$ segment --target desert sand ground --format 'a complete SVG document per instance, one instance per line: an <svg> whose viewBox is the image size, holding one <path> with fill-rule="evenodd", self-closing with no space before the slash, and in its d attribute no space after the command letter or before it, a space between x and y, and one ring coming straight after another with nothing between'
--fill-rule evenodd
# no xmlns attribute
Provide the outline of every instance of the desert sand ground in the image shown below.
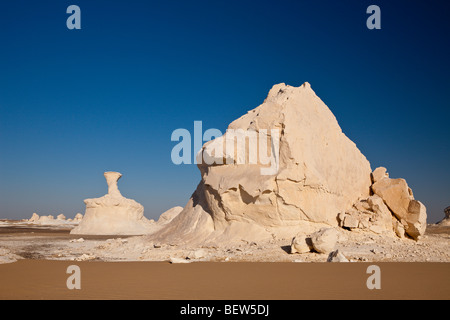
<svg viewBox="0 0 450 320"><path fill-rule="evenodd" d="M227 263L199 262L188 264L172 264L165 262L76 262L81 270L81 290L70 290L66 288L67 267L73 263L61 261L29 260L22 260L15 263L0 265L0 299L110 299L233 300L287 300L310 299L450 299L450 290L449 263L377 263L381 270L381 290L369 290L366 285L368 263L322 263L314 264L292 263Z"/></svg>
<svg viewBox="0 0 450 320"><path fill-rule="evenodd" d="M425 236L421 241L384 239L374 234L368 234L364 237L345 230L338 247L348 258L357 263L325 263L327 256L315 253L300 254L289 254L289 241L282 240L265 243L245 243L223 248L190 248L150 243L143 245L141 237L127 237L89 236L82 238L69 234L70 229L57 229L38 226L18 226L0 227L0 246L3 262L0 266L0 299L135 299L228 300L255 299L264 300L333 299L450 299L450 235L449 228L430 225ZM72 264L81 268L81 290L69 290L66 285L67 269ZM381 290L368 290L366 283L368 278L367 267L374 264L381 268ZM169 259L174 258L185 259L187 255L191 257L188 264L170 264Z"/></svg>
<svg viewBox="0 0 450 320"><path fill-rule="evenodd" d="M22 258L71 261L169 261L173 258L178 259L184 259L188 258L186 262L198 261L223 262L327 262L327 255L314 253L296 254L290 254L291 239L274 239L263 243L247 242L243 241L220 247L211 246L207 247L194 247L155 243L146 240L142 237L112 236L78 236L69 234L70 229L26 225L0 226L0 262L11 262ZM450 227L444 227L436 225L429 225L425 236L419 241L389 237L372 233L345 230L341 228L337 247L351 262L450 262Z"/></svg>

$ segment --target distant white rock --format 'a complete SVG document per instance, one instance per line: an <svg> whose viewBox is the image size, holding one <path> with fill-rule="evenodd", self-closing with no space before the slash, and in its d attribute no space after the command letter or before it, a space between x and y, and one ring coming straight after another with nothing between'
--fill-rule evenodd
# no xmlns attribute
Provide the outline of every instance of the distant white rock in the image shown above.
<svg viewBox="0 0 450 320"><path fill-rule="evenodd" d="M76 221L66 220L66 217L62 214L58 215L56 219L51 215L46 215L40 216L36 213L33 213L32 217L29 220L25 219L24 222L28 224L40 225L45 226L50 226L61 227L59 226L67 227L65 226L70 227L75 225L79 223Z"/></svg>
<svg viewBox="0 0 450 320"><path fill-rule="evenodd" d="M39 217L40 218L38 214L34 213L33 213L32 217L27 221L30 222L35 222L39 221Z"/></svg>
<svg viewBox="0 0 450 320"><path fill-rule="evenodd" d="M44 223L55 220L54 217L55 216L49 215L47 216L40 216L38 221L41 223Z"/></svg>
<svg viewBox="0 0 450 320"><path fill-rule="evenodd" d="M445 218L438 223L441 226L450 226L450 206L444 209L445 217Z"/></svg>
<svg viewBox="0 0 450 320"><path fill-rule="evenodd" d="M157 222L157 223L161 225L166 224L172 221L183 209L183 207L177 206L168 210L161 214Z"/></svg>

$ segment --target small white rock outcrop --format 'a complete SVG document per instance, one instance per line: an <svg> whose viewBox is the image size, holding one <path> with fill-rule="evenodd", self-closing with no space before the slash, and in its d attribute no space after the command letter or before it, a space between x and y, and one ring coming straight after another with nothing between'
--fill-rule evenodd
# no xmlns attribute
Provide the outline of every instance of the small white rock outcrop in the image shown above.
<svg viewBox="0 0 450 320"><path fill-rule="evenodd" d="M335 250L339 235L335 228L323 228L316 232L311 235L311 242L313 247L316 252L321 253L328 254L334 250Z"/></svg>
<svg viewBox="0 0 450 320"><path fill-rule="evenodd" d="M297 253L306 253L310 252L313 248L310 236L300 233L293 238L291 245L291 252L292 254Z"/></svg>

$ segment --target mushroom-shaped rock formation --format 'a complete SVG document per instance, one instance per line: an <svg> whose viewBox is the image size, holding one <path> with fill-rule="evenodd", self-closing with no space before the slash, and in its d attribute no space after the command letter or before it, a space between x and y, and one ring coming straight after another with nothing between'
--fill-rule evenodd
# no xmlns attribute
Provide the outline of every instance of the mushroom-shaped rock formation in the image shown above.
<svg viewBox="0 0 450 320"><path fill-rule="evenodd" d="M143 216L144 207L134 200L123 197L118 188L117 183L122 175L117 172L105 172L104 175L108 185L108 194L100 198L88 199L84 200L86 207L86 211L84 216L78 226L71 231L71 234L90 235L141 235L149 233L152 229L152 223Z"/></svg>

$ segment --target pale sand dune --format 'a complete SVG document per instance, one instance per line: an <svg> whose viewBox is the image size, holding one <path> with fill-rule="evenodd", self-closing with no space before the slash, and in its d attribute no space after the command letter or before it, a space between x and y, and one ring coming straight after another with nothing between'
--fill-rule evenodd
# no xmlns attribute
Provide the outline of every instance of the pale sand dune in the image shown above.
<svg viewBox="0 0 450 320"><path fill-rule="evenodd" d="M381 269L381 290L370 290L366 287L368 263L355 263L339 264L321 263L315 264L287 263L196 263L177 265L161 262L119 262L115 263L95 262L72 262L33 260L22 260L12 264L0 265L0 299L173 299L204 300L255 299L271 300L286 299L290 300L305 299L450 299L450 263L378 263ZM66 281L69 275L65 273L68 266L75 264L81 268L81 290L67 290Z"/></svg>

